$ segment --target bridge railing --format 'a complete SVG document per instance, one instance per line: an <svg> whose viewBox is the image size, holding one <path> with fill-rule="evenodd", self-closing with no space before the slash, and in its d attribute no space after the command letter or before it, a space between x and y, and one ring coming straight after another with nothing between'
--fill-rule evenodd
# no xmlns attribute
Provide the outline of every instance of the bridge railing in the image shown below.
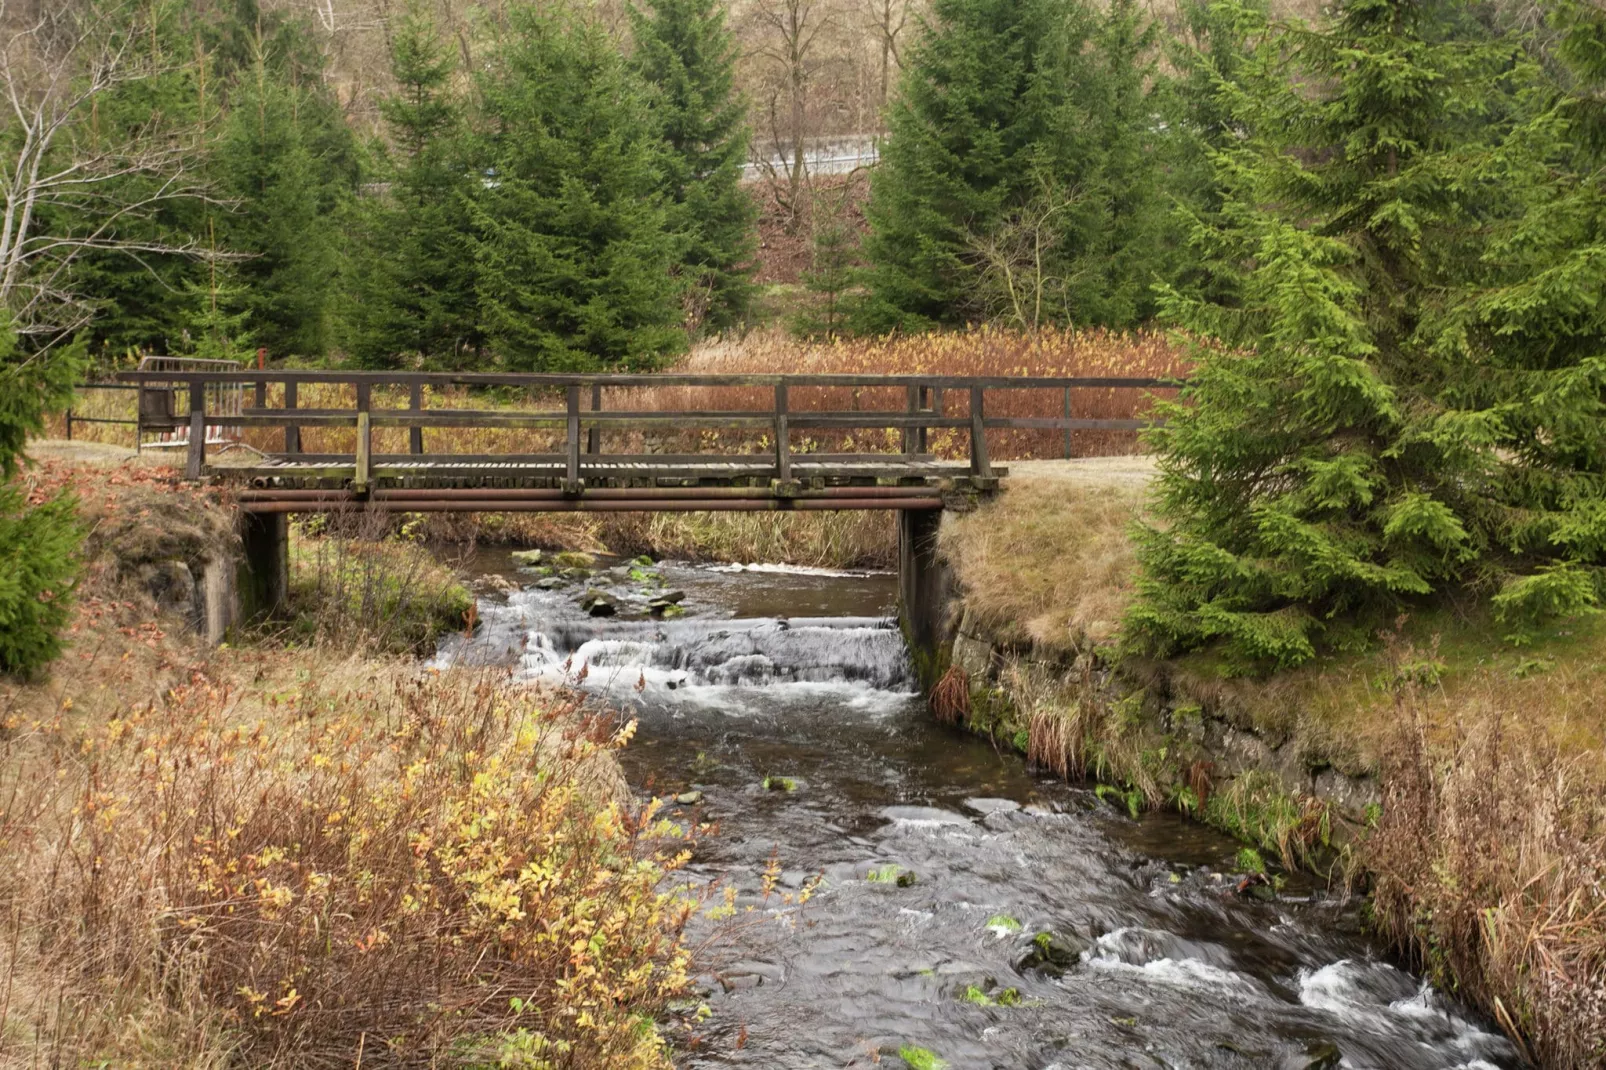
<svg viewBox="0 0 1606 1070"><path fill-rule="evenodd" d="M578 487L582 458L602 457L602 432L700 429L758 431L769 437L774 478L791 480L794 431L883 430L898 433L901 454L911 459L927 454L932 430L953 429L969 437L969 475L980 480L993 476L986 431L1000 429L1064 432L1067 457L1073 431L1134 431L1150 425L1151 420L1076 417L1072 394L1080 390L1163 389L1179 386L1175 380L1144 377L980 377L921 375L784 375L421 373L270 370L204 371L121 372L119 379L143 387L188 390L189 412L178 419L187 431L187 475L199 479L206 462L207 428L283 429L283 458L353 466L355 487L367 487L375 459L496 463L500 460L559 462L567 483ZM561 452L541 454L436 454L424 452L424 429L545 429L561 433ZM614 391L639 404L643 392L655 388L743 388L746 397L759 387L769 403L761 409L605 409L605 392ZM475 387L525 391L539 404L562 406L536 409L425 407L426 390ZM902 393L903 404L895 408L815 409L794 406L795 393L814 387ZM989 415L988 395L1023 391L1052 391L1064 398L1061 416ZM353 428L356 433L353 451L343 454L313 454L302 450L301 430L315 427ZM349 388L351 405L301 407L302 390L311 386ZM374 430L382 428L407 429L408 453L375 456ZM209 400L236 389L246 392L245 404L220 413ZM406 394L406 407L375 405L376 391L395 399ZM955 396L964 399L963 412L948 411Z"/></svg>

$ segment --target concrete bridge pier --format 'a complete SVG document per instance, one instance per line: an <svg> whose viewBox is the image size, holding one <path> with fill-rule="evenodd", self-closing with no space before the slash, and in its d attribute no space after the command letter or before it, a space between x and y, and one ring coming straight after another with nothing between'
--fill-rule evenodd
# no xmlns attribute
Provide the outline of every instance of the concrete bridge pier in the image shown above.
<svg viewBox="0 0 1606 1070"><path fill-rule="evenodd" d="M282 608L287 600L289 587L288 562L288 513L241 512L239 524L242 552L237 577L237 585L241 620L247 622L258 620Z"/></svg>
<svg viewBox="0 0 1606 1070"><path fill-rule="evenodd" d="M949 620L950 582L947 567L938 554L937 544L943 511L938 509L898 511L900 622L913 659L920 686L929 693L945 669L945 653L951 645L955 625Z"/></svg>

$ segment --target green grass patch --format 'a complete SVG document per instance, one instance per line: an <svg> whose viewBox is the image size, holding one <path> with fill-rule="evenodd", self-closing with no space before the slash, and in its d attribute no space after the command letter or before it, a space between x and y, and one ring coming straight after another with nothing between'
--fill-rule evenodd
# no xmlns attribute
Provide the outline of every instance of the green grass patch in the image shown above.
<svg viewBox="0 0 1606 1070"><path fill-rule="evenodd" d="M472 627L475 600L453 570L438 562L424 547L401 538L367 539L292 535L289 560L292 635L308 640L321 636L362 637L381 650L394 653L427 653L442 632Z"/></svg>
<svg viewBox="0 0 1606 1070"><path fill-rule="evenodd" d="M904 1045L899 1048L898 1055L912 1070L946 1070L949 1064L933 1052L927 1049L912 1045Z"/></svg>

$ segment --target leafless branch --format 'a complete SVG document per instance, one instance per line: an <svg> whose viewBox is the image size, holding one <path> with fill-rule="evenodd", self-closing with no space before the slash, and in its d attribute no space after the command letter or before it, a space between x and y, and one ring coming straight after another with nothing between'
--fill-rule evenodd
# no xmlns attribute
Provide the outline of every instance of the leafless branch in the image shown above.
<svg viewBox="0 0 1606 1070"><path fill-rule="evenodd" d="M200 129L178 129L156 116L135 128L107 132L98 121L97 103L117 87L164 75L175 68L139 51L149 11L133 1L98 5L68 2L43 5L37 18L20 18L10 0L0 0L0 90L4 97L0 128L10 149L0 153L0 300L22 331L52 333L84 322L87 306L68 286L74 262L86 252L120 252L145 263L145 256L211 256L192 240L163 241L128 235L126 225L179 201L218 203L199 176Z"/></svg>

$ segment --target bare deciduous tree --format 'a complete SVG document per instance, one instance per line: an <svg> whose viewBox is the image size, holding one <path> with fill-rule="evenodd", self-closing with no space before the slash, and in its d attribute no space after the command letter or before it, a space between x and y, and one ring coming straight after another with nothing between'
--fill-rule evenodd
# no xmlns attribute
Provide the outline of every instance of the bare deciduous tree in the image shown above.
<svg viewBox="0 0 1606 1070"><path fill-rule="evenodd" d="M822 35L835 28L839 20L827 0L755 0L747 14L747 54L761 63L768 137L756 143L758 161L770 181L775 202L787 213L789 229L794 229L805 216L808 178L807 142L814 128L811 119L811 91L818 75L832 59L823 46Z"/></svg>
<svg viewBox="0 0 1606 1070"><path fill-rule="evenodd" d="M1067 189L1052 179L1041 175L1035 195L998 225L981 234L972 234L968 242L979 283L975 292L980 311L988 320L1000 320L1033 336L1046 320L1066 317L1068 294L1072 280L1059 273L1063 261L1054 255L1062 243L1061 216L1081 202L1078 190Z"/></svg>
<svg viewBox="0 0 1606 1070"><path fill-rule="evenodd" d="M182 199L209 198L197 168L200 130L175 128L158 112L131 129L102 121L96 105L120 87L160 74L162 63L143 49L148 6L139 4L42 3L28 10L0 1L0 142L0 198L0 300L21 332L47 336L73 332L87 320L91 310L71 291L70 271L77 259L93 251L114 251L137 259L165 255L210 256L197 240L167 241L129 235L133 224Z"/></svg>
<svg viewBox="0 0 1606 1070"><path fill-rule="evenodd" d="M907 27L911 11L910 0L863 0L866 22L874 38L874 44L878 51L877 82L878 89L877 106L878 111L886 107L895 70L901 69L900 39Z"/></svg>

